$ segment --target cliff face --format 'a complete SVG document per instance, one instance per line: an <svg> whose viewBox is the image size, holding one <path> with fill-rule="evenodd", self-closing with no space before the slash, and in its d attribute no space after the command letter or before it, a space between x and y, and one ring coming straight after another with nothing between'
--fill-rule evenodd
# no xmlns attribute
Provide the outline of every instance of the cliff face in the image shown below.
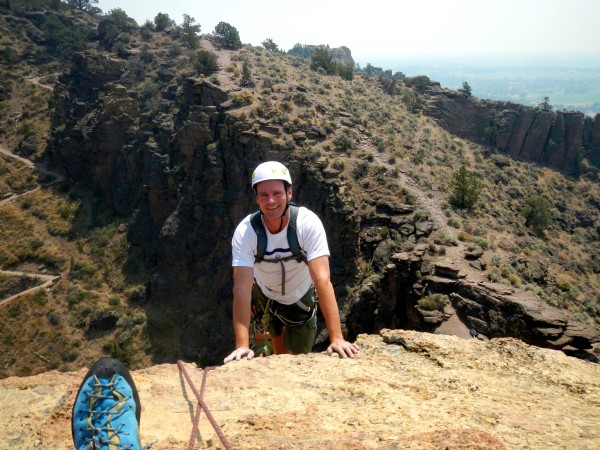
<svg viewBox="0 0 600 450"><path fill-rule="evenodd" d="M203 398L225 438L235 449L331 449L338 448L387 449L393 448L412 449L465 448L545 450L549 448L595 449L600 446L599 365L571 358L558 351L531 347L515 339L494 339L489 342L401 330L385 330L379 335L360 335L357 343L362 348L357 358L344 360L316 353L298 356L282 355L228 364L207 372ZM72 448L70 433L70 413L78 387L85 373L84 368L78 372L60 373L54 371L27 378L0 379L0 395L3 407L0 411L0 442L14 450L35 448L60 450ZM175 365L159 365L131 373L139 391L142 407L140 435L143 445L152 444L153 449L187 449L198 401ZM224 448L203 411L200 416L197 448ZM202 371L188 363L186 370L198 391L202 385Z"/></svg>
<svg viewBox="0 0 600 450"><path fill-rule="evenodd" d="M332 262L332 277L336 285L353 273L358 237L358 220L354 211L339 193L344 187L325 172L322 164L308 164L302 159L297 160L288 149L275 143L268 133L249 131L251 125L226 112L231 104L225 91L203 79L185 78L177 81L170 99L178 105L178 115L140 116L138 95L117 83L120 61L89 54L80 56L73 70L62 78L55 91L52 104L57 125L50 152L54 164L63 168L72 181L90 184L100 193L108 205L124 216L130 216L129 238L132 245L144 248L146 265L152 268L153 275L148 286L150 301L147 312L163 327L177 328L183 356L195 358L199 355L223 355L231 344L231 297L230 240L237 222L256 208L248 176L261 161L272 159L286 161L298 185L293 200L309 207L321 216L328 229L331 251L337 256ZM162 336L157 333L152 339L159 348Z"/></svg>
<svg viewBox="0 0 600 450"><path fill-rule="evenodd" d="M457 92L434 87L427 92L428 100L425 113L436 119L441 126L453 133L482 145L491 146L513 157L542 164L569 173L575 170L583 151L592 160L596 161L600 146L600 138L598 132L600 117L592 119L578 112L546 111L505 102L478 100Z"/></svg>
<svg viewBox="0 0 600 450"><path fill-rule="evenodd" d="M271 159L286 161L295 179L294 200L312 209L323 219L330 243L332 280L345 316L350 340L363 332L376 332L382 328L404 327L433 330L445 319L425 318L415 307L416 301L428 291L454 295L452 302L463 323L491 336L515 336L540 345L575 351L590 349L598 340L598 332L584 327L568 326L565 316L556 321L556 311L549 307L532 319L526 312L511 320L490 320L512 314L510 293L472 293L464 284L425 278L433 273L433 261L423 263L424 249L409 265L388 266L397 242L426 237L435 229L432 222L412 216L416 207L373 199L367 213L359 214L348 194L349 187L324 160L305 158L276 139L280 129L234 115L227 91L201 78L185 77L174 79L164 95L177 109L176 114L140 114L140 97L118 83L123 62L91 54L79 56L71 73L63 76L54 93L53 105L56 128L49 154L56 165L63 168L71 180L92 185L103 197L107 204L129 219L128 242L144 251L146 265L153 273L146 289L150 300L145 310L152 325L149 336L158 361L169 360L179 354L191 359L206 357L214 363L227 353L233 339L231 328L231 295L230 240L237 222L256 208L248 177L259 162ZM534 158L544 133L552 131L544 149L555 148L556 161L568 160L572 148L578 148L577 115L542 113L526 109L502 112L496 139L506 150L522 146L518 156ZM438 96L444 107L436 109L457 134L478 137L490 119L489 105L459 96ZM359 256L384 278L349 294L347 290L355 276ZM476 315L470 306L472 301L483 304ZM523 331L531 325L547 333Z"/></svg>

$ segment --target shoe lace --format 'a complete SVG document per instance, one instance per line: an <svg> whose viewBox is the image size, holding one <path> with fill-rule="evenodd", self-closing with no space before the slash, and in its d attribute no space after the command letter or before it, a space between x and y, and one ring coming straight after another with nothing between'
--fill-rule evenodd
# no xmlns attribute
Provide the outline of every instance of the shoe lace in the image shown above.
<svg viewBox="0 0 600 450"><path fill-rule="evenodd" d="M116 374L107 382L103 382L94 375L93 391L86 393L89 409L84 411L87 418L86 423L86 428L89 433L86 444L89 450L98 449L103 449L110 445L110 450L125 450L132 449L133 445L122 444L120 441L120 435L127 435L131 434L123 429L123 423L116 428L112 427L111 422L117 419L127 412L126 402L131 398L122 394L117 389Z"/></svg>

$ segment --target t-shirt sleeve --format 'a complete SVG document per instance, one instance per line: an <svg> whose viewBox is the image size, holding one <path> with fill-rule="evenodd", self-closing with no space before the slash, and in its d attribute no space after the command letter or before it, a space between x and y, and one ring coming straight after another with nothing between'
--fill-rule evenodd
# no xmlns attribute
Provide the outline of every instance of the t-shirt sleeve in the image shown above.
<svg viewBox="0 0 600 450"><path fill-rule="evenodd" d="M237 226L232 239L232 267L254 267L255 260L256 238L256 234L254 231L250 222L250 216L248 216Z"/></svg>
<svg viewBox="0 0 600 450"><path fill-rule="evenodd" d="M316 214L306 208L302 208L302 219L299 240L301 247L306 253L308 262L320 256L330 256L326 235L322 222Z"/></svg>

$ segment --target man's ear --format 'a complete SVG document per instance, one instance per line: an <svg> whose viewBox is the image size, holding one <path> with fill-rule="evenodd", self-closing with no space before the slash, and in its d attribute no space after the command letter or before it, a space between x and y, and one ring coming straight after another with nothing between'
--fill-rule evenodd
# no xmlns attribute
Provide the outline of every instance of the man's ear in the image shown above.
<svg viewBox="0 0 600 450"><path fill-rule="evenodd" d="M291 201L292 197L292 186L290 185L289 187L288 185L287 196L288 201Z"/></svg>

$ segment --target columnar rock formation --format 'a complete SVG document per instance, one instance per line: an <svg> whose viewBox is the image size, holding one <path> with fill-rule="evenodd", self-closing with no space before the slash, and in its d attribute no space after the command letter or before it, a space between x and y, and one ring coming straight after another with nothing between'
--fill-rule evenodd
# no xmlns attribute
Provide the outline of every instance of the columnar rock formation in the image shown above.
<svg viewBox="0 0 600 450"><path fill-rule="evenodd" d="M567 173L573 172L584 155L594 162L600 160L600 114L594 118L586 117L581 113L565 111L552 112L507 102L478 100L458 92L440 88L436 84L427 91L428 100L425 112L437 120L440 125L452 133L482 145L494 147L498 150L515 158L540 163Z"/></svg>

